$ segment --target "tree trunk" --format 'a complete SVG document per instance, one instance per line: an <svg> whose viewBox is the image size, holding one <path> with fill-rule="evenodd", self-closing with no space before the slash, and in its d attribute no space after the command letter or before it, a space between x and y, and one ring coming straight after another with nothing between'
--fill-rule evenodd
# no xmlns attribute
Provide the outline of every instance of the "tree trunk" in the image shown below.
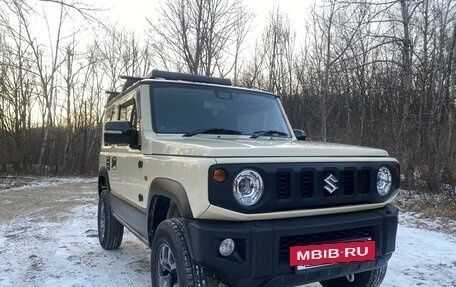
<svg viewBox="0 0 456 287"><path fill-rule="evenodd" d="M404 129L409 116L411 100L412 84L413 77L412 72L411 47L411 40L409 30L409 23L410 19L409 10L409 0L401 0L401 7L403 27L403 40L402 38L403 46L403 52L402 50L403 58L402 68L403 76L402 86L403 92L403 103L404 101L403 110L403 119L402 123L401 132Z"/></svg>
<svg viewBox="0 0 456 287"><path fill-rule="evenodd" d="M454 155L455 148L454 143L452 140L453 136L453 128L455 124L454 121L454 111L456 107L456 23L453 28L453 32L450 50L449 66L450 82L449 92L448 123L448 155Z"/></svg>

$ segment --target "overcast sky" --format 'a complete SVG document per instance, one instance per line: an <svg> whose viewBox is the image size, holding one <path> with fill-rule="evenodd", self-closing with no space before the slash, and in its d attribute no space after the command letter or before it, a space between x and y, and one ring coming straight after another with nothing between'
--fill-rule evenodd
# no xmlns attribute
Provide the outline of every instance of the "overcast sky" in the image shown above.
<svg viewBox="0 0 456 287"><path fill-rule="evenodd" d="M147 30L149 25L146 18L153 19L160 2L165 0L84 0L84 2L99 10L94 16L103 23L116 24L119 29L124 28L128 31L133 31L139 39L145 36L145 30ZM296 45L299 46L301 41L305 23L309 18L311 5L316 1L320 3L320 0L242 0L249 10L255 15L247 39L248 43L244 48L252 48L255 40L260 40L270 11L278 6L282 12L286 13L289 17L292 28L297 34ZM55 37L57 34L60 6L49 2L38 2L34 7L39 15L46 15L46 17L30 17L32 34L39 39L40 43L48 47L50 43L55 43ZM63 36L69 36L76 31L83 32L78 34L77 39L80 48L85 46L93 41L94 34L99 36L97 26L95 22L89 22L73 10L71 14L65 21L63 28ZM48 25L51 32L49 35L48 31Z"/></svg>
<svg viewBox="0 0 456 287"><path fill-rule="evenodd" d="M160 0L94 0L92 5L109 9L99 14L104 18L109 18L111 23L117 23L125 27L134 31L138 36L143 33L144 29L147 25L146 17L152 18ZM295 30L302 29L310 7L314 0L243 0L250 11L254 13L256 16L252 24L252 37L257 38L262 31L265 25L268 14L270 10L279 5L280 9L289 15L290 19Z"/></svg>

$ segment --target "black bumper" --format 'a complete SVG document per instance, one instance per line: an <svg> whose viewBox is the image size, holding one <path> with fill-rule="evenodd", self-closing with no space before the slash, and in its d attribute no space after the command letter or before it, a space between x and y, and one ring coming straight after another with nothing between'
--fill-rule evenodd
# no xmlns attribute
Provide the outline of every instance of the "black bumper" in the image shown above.
<svg viewBox="0 0 456 287"><path fill-rule="evenodd" d="M378 268L386 265L395 248L398 209L390 205L380 209L351 213L286 219L263 221L233 222L185 219L185 226L188 237L188 245L192 259L199 264L207 268L235 286L292 286L334 278ZM297 272L289 264L289 247L291 246L365 238L370 236L376 243L376 261L339 264L319 267ZM231 238L235 241L236 249L230 256L224 257L218 253L219 243L226 238Z"/></svg>

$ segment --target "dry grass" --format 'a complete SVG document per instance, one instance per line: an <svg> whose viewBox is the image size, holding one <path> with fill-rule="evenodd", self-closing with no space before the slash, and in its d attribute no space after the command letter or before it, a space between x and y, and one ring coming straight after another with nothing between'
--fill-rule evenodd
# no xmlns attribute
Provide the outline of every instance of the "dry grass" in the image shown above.
<svg viewBox="0 0 456 287"><path fill-rule="evenodd" d="M452 234L456 234L456 203L447 197L439 194L428 194L421 192L414 192L402 190L399 194L396 200L396 204L402 212L406 212L412 214L416 220L411 224L417 227L425 227L434 230L443 231Z"/></svg>
<svg viewBox="0 0 456 287"><path fill-rule="evenodd" d="M4 175L0 174L0 190L3 190L13 188L21 187L25 185L29 184L33 181L38 179L38 177L34 176L24 176Z"/></svg>

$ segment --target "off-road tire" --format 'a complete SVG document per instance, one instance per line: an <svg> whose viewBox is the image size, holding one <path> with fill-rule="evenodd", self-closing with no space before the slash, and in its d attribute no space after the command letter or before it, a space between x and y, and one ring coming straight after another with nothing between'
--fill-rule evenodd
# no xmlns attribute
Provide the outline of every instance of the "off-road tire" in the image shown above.
<svg viewBox="0 0 456 287"><path fill-rule="evenodd" d="M124 230L124 226L113 216L107 192L106 190L103 190L99 196L98 213L98 236L100 244L105 250L109 250L118 249L121 244Z"/></svg>
<svg viewBox="0 0 456 287"><path fill-rule="evenodd" d="M218 287L221 281L216 275L193 262L190 257L185 237L185 232L183 226L182 218L171 218L160 223L154 235L154 238L151 249L151 271L152 287L162 287L159 283L160 274L159 276L160 265L159 261L160 255L159 253L162 248L168 248L171 250L175 264L175 270L172 275L173 279L172 285L178 283L178 287ZM178 282L174 282L177 278Z"/></svg>
<svg viewBox="0 0 456 287"><path fill-rule="evenodd" d="M381 284L386 274L387 266L385 266L380 268L360 273L354 274L354 282L349 282L346 277L337 278L325 281L321 281L320 284L324 287L379 287Z"/></svg>

